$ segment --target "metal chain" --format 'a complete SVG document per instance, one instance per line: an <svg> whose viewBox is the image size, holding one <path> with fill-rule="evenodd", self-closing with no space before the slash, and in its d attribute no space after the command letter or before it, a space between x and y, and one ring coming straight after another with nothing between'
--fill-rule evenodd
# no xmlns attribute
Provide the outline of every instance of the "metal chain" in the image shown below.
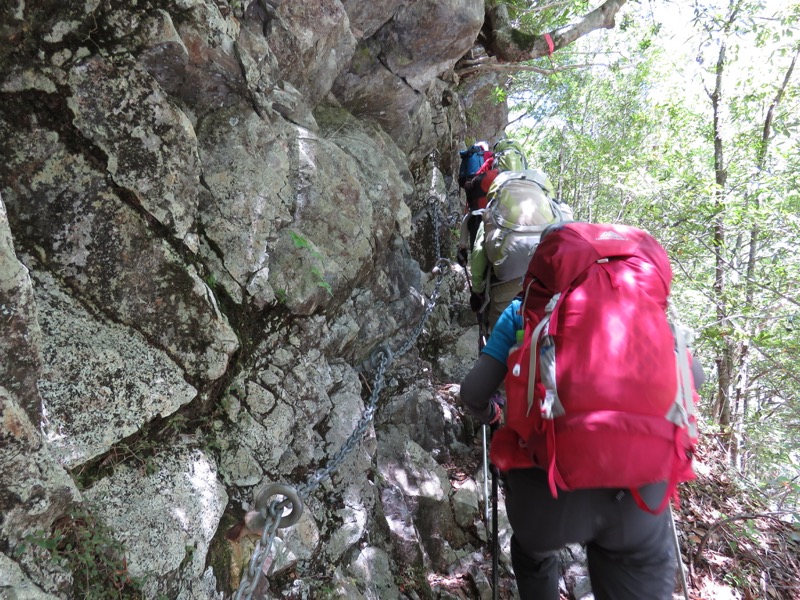
<svg viewBox="0 0 800 600"><path fill-rule="evenodd" d="M460 191L458 187L457 187L446 195L448 199L447 204L448 216L446 222L449 228L455 227L461 220L464 214ZM452 201L455 197L456 202Z"/></svg>
<svg viewBox="0 0 800 600"><path fill-rule="evenodd" d="M274 500L269 507L263 532L261 538L257 541L246 572L242 576L240 585L234 597L235 600L245 599L250 600L260 578L262 571L261 566L273 542L280 524L282 512L285 507L286 501Z"/></svg>
<svg viewBox="0 0 800 600"><path fill-rule="evenodd" d="M410 349L421 333L431 313L434 309L439 296L444 274L450 267L450 261L441 256L440 231L440 221L437 217L438 213L437 208L438 198L432 195L428 198L431 206L431 216L434 228L434 244L437 254L437 260L432 271L436 273L437 279L430 300L420 321L405 344L397 351L397 355L401 356Z"/></svg>
<svg viewBox="0 0 800 600"><path fill-rule="evenodd" d="M360 442L367 430L374 416L380 394L385 384L385 375L392 360L392 353L386 346L378 346L370 357L370 364L376 371L369 402L353 432L324 468L316 470L305 482L296 488L296 494L301 503L335 471ZM292 505L293 511L285 518L294 517L285 527L295 523L303 506L296 506L289 497L282 500L272 500L266 509L264 528L261 537L257 542L245 573L243 573L239 588L234 596L234 600L250 600L262 573L262 565L271 547L282 519L284 510ZM436 304L445 273L450 267L450 261L441 256L440 233L440 224L437 207L438 200L437 196L430 196L431 213L434 229L434 244L437 254L437 260L433 270L437 277L431 297L419 322L406 341L395 354L401 357L412 347L421 333Z"/></svg>

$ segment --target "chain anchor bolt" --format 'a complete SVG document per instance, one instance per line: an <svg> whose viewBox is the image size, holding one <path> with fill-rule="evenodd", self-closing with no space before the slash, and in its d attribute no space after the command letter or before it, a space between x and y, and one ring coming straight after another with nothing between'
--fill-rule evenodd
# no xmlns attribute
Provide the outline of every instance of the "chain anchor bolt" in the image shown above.
<svg viewBox="0 0 800 600"><path fill-rule="evenodd" d="M278 528L282 529L292 526L298 522L303 512L303 503L297 491L291 486L285 484L273 483L262 488L257 494L255 500L255 509L265 517L269 514L269 510L272 498L277 495L282 495L285 499L280 503L284 505L288 501L291 506L291 510L288 514L280 516L280 522Z"/></svg>

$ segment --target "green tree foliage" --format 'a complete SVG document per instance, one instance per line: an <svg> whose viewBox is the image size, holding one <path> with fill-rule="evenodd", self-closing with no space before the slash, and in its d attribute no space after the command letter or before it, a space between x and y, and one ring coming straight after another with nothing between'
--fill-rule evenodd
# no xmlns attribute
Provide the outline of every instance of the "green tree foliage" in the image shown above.
<svg viewBox="0 0 800 600"><path fill-rule="evenodd" d="M579 219L630 223L651 231L669 250L675 272L675 299L685 320L696 332L695 347L709 375L701 405L708 433L719 432L734 465L766 486L772 485L796 505L800 455L800 299L800 178L800 152L796 130L800 121L800 67L795 67L800 48L795 32L800 21L800 3L734 0L660 2L661 11L653 13L655 3L629 3L616 29L603 36L589 37L535 63L550 74L522 72L515 75L508 94L518 115L513 134L526 142L533 165L544 168ZM726 364L730 377L723 381Z"/></svg>

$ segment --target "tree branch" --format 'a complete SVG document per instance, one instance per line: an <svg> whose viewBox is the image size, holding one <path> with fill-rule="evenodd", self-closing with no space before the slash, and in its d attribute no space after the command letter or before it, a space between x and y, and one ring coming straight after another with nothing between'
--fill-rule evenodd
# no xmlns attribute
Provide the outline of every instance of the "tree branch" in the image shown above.
<svg viewBox="0 0 800 600"><path fill-rule="evenodd" d="M491 31L488 48L502 62L516 63L537 58L551 54L550 45L547 39L547 34L531 34L520 31L512 26L507 6L497 1L487 5L487 16ZM561 49L587 34L598 29L612 29L615 25L615 15L627 0L606 0L600 6L586 15L577 22L562 28L549 32L554 51Z"/></svg>
<svg viewBox="0 0 800 600"><path fill-rule="evenodd" d="M770 139L772 134L772 125L775 111L777 107L782 99L789 84L799 56L800 56L800 44L798 44L793 57L784 77L783 82L773 98L768 110L762 130L762 134L757 161L757 166L760 170L764 168Z"/></svg>
<svg viewBox="0 0 800 600"><path fill-rule="evenodd" d="M478 64L460 69L454 71L461 77L472 74L476 72L497 72L501 71L512 72L533 72L544 75L551 75L556 73L574 69L596 66L608 66L595 63L588 63L559 66L548 69L529 65L487 63Z"/></svg>

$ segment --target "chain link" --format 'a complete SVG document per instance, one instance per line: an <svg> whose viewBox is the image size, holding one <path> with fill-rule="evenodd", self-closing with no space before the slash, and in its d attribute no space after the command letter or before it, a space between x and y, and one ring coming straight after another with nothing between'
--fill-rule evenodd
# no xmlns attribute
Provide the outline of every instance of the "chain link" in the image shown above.
<svg viewBox="0 0 800 600"><path fill-rule="evenodd" d="M378 346L369 360L376 371L369 402L354 430L342 446L331 458L324 468L316 470L295 490L301 500L305 500L313 492L334 472L362 440L375 414L379 397L385 385L385 374L392 360L392 353L386 346ZM234 600L250 600L262 573L262 565L271 547L280 525L283 511L293 503L288 497L281 500L274 499L267 508L264 527L261 537L256 544L246 572L242 576L239 588L234 596ZM450 261L441 256L439 211L437 206L439 199L435 196L429 196L434 232L434 244L437 254L437 260L433 270L436 274L436 282L429 301L419 322L401 348L395 352L396 356L402 356L415 344L436 305L445 273L450 269Z"/></svg>
<svg viewBox="0 0 800 600"><path fill-rule="evenodd" d="M281 513L288 502L275 500L270 504L266 518L266 523L260 539L256 544L247 570L243 575L237 592L234 597L235 600L250 600L260 578L262 571L261 567L271 547L281 520Z"/></svg>

